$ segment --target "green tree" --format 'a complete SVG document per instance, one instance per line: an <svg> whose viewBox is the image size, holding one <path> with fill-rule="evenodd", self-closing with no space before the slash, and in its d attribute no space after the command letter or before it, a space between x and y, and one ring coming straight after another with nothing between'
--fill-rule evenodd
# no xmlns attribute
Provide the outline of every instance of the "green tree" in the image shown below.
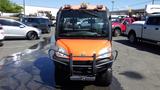
<svg viewBox="0 0 160 90"><path fill-rule="evenodd" d="M9 0L0 0L0 10L1 12L14 13L18 13L22 11L20 10L24 9L20 6L14 3L13 3Z"/></svg>

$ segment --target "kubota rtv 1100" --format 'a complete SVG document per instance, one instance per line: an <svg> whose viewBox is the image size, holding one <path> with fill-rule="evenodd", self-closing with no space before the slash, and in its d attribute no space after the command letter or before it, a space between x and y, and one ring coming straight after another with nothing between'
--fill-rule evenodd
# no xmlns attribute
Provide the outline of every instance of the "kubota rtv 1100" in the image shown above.
<svg viewBox="0 0 160 90"><path fill-rule="evenodd" d="M110 85L110 84L112 80L112 65L117 55L117 51L115 57L114 57L112 49L112 35L111 24L109 18L109 12L107 8L105 6L101 5L89 5L83 4L81 5L74 6L68 5L66 5L59 10L57 14L56 22L55 37L55 41L51 43L52 47L49 51L50 57L54 60L55 64L56 72L56 79L60 78L61 79L65 80L82 81L94 81L99 84L104 85Z"/></svg>

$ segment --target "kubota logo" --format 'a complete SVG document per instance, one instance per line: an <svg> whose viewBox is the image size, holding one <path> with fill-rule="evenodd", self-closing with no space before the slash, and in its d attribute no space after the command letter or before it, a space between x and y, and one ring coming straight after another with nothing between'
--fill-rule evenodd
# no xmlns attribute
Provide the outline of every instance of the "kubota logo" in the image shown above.
<svg viewBox="0 0 160 90"><path fill-rule="evenodd" d="M86 54L85 53L81 53L80 57L81 56L86 56Z"/></svg>

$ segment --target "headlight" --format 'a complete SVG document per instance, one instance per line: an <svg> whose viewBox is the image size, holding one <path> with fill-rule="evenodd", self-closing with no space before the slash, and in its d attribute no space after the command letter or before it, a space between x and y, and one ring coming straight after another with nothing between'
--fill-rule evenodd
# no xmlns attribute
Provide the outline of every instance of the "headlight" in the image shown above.
<svg viewBox="0 0 160 90"><path fill-rule="evenodd" d="M115 25L112 25L112 29L114 26Z"/></svg>
<svg viewBox="0 0 160 90"><path fill-rule="evenodd" d="M98 54L99 55L101 55L97 58L99 59L103 58L107 58L111 56L111 48L104 48L100 50Z"/></svg>
<svg viewBox="0 0 160 90"><path fill-rule="evenodd" d="M58 52L56 52L56 56L59 57L66 58L68 57L64 54L67 54L66 50L64 48L60 47L58 47Z"/></svg>
<svg viewBox="0 0 160 90"><path fill-rule="evenodd" d="M39 32L40 33L43 31L41 29L37 29Z"/></svg>

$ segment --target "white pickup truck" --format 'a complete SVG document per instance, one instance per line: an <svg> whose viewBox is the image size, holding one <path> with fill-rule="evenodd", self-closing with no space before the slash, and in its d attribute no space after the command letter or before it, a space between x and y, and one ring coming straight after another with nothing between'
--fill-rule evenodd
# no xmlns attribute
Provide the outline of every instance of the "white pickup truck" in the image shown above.
<svg viewBox="0 0 160 90"><path fill-rule="evenodd" d="M126 33L128 36L129 41L132 43L136 43L138 41L143 41L148 42L153 44L157 44L160 45L160 15L153 15L151 16L147 16L149 17L145 20L147 21L137 21L132 24L128 25L126 32Z"/></svg>

